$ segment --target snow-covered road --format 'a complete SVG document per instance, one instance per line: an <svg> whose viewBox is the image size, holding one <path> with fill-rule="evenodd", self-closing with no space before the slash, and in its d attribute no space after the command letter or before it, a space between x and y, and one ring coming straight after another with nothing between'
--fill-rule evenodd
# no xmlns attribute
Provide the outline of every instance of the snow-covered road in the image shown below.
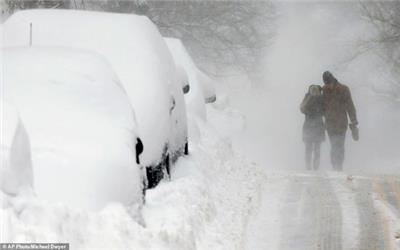
<svg viewBox="0 0 400 250"><path fill-rule="evenodd" d="M400 178L391 176L352 176L328 172L315 174L301 173L269 174L264 183L262 201L258 210L248 224L246 248L250 250L276 249L283 250L311 250L315 249L334 250L367 250L400 249Z"/></svg>

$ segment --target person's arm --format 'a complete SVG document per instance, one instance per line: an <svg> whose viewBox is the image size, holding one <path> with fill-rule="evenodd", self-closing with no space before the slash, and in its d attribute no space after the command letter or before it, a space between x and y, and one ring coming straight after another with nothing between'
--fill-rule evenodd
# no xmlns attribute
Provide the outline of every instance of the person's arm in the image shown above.
<svg viewBox="0 0 400 250"><path fill-rule="evenodd" d="M348 114L352 125L358 125L358 123L356 111L352 98L350 90L347 86L346 89L346 98L345 102L346 106L346 110Z"/></svg>
<svg viewBox="0 0 400 250"><path fill-rule="evenodd" d="M306 94L300 106L300 109L303 114L307 114L309 112L308 109L308 104L310 99L310 95L308 94Z"/></svg>

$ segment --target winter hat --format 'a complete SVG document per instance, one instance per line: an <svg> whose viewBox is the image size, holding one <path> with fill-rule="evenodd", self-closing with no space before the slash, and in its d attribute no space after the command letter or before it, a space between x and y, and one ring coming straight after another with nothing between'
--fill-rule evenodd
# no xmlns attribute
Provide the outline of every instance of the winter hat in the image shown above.
<svg viewBox="0 0 400 250"><path fill-rule="evenodd" d="M309 94L313 95L314 96L319 95L321 94L321 90L322 90L321 86L317 85L310 85L309 90Z"/></svg>
<svg viewBox="0 0 400 250"><path fill-rule="evenodd" d="M323 74L323 82L326 84L332 83L336 83L337 81L337 80L333 75L331 72L327 71L326 70Z"/></svg>

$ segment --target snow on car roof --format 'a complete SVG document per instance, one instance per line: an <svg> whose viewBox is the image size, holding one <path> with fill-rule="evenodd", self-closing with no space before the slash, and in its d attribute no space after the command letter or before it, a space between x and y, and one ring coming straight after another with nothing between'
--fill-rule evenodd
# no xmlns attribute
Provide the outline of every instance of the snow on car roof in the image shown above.
<svg viewBox="0 0 400 250"><path fill-rule="evenodd" d="M164 40L165 40L168 47L172 53L175 63L180 64L182 65L180 66L188 66L186 67L188 71L193 71L198 68L197 67L190 56L186 49L182 43L181 40L175 38L165 37L164 36Z"/></svg>
<svg viewBox="0 0 400 250"><path fill-rule="evenodd" d="M193 82L194 81L198 81L202 89L204 95L206 99L215 98L215 81L208 76L197 67L186 49L180 40L175 38L163 37L168 47L172 53L175 63L179 64L186 69L189 76L189 81Z"/></svg>
<svg viewBox="0 0 400 250"><path fill-rule="evenodd" d="M169 115L171 85L177 83L173 60L167 47L156 27L147 17L130 14L121 14L89 11L67 10L27 10L14 13L4 24L5 46L27 46L29 42L29 27L32 22L32 42L34 46L60 46L89 49L104 55L110 62L125 88L136 113L138 124L141 129L141 137L146 145L146 149L142 156L143 162L155 155L161 155L170 130Z"/></svg>
<svg viewBox="0 0 400 250"><path fill-rule="evenodd" d="M30 26L32 22L32 45L57 46L62 46L89 49L102 54L108 58L122 81L132 84L142 84L143 80L150 81L155 77L165 80L171 79L172 65L164 65L171 60L168 50L156 27L147 17L136 15L73 10L37 10L27 10L18 12L11 16L4 24L4 46L29 46L29 39Z"/></svg>

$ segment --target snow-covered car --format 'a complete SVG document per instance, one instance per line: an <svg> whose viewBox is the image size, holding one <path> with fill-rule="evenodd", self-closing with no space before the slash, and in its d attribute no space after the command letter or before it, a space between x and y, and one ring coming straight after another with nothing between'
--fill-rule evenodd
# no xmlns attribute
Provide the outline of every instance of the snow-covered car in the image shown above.
<svg viewBox="0 0 400 250"><path fill-rule="evenodd" d="M15 195L28 189L31 189L33 185L31 151L29 137L22 121L15 106L10 104L2 98L0 100L0 108L1 116L0 125L1 129L0 138L0 158L1 162L0 173L0 190L6 194Z"/></svg>
<svg viewBox="0 0 400 250"><path fill-rule="evenodd" d="M98 210L113 202L140 207L143 201L143 181L144 173L139 164L136 149L140 143L137 133L134 111L124 89L105 58L89 51L65 48L32 47L30 48L11 48L3 49L3 95L16 106L25 125L30 138L32 153L34 192L42 199L52 202L61 202L75 208L90 210Z"/></svg>
<svg viewBox="0 0 400 250"><path fill-rule="evenodd" d="M185 94L185 100L187 104L187 107L190 113L194 113L205 120L206 114L204 103L210 103L215 102L216 98L215 84L214 81L199 69L197 67L191 57L182 43L180 39L164 37L164 39L173 57L175 63L178 69L183 68L186 72L188 79L190 87L189 93Z"/></svg>
<svg viewBox="0 0 400 250"><path fill-rule="evenodd" d="M141 158L143 166L147 166L149 187L154 187L169 169L170 164L183 154L188 153L186 108L181 83L171 55L161 35L156 27L147 17L135 15L73 10L28 10L15 13L4 24L4 37L3 41L6 46L27 46L31 43L37 46L62 46L86 49L95 51L105 56L110 62L121 81L135 110L139 130L145 149Z"/></svg>

